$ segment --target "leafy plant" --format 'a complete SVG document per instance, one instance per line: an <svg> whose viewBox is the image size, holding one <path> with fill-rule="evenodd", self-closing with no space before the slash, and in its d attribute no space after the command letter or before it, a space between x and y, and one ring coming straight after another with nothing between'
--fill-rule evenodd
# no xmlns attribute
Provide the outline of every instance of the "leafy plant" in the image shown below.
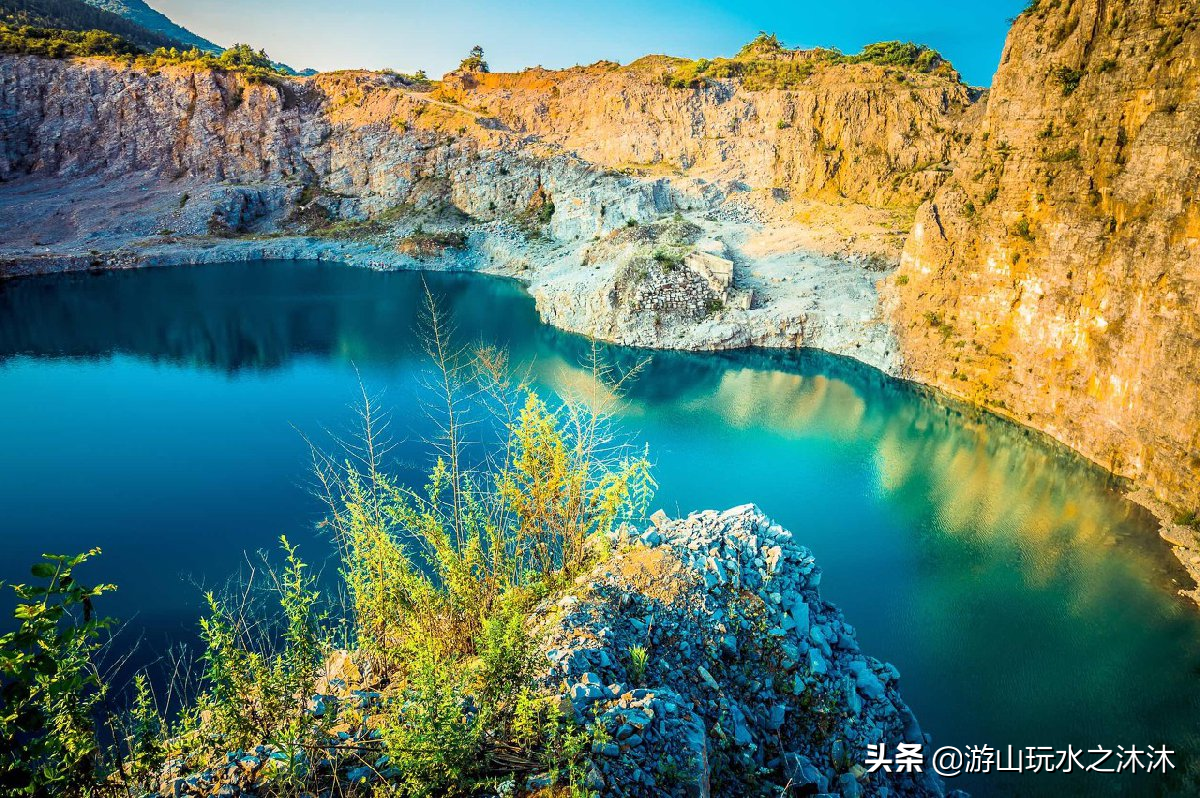
<svg viewBox="0 0 1200 798"><path fill-rule="evenodd" d="M665 269L669 271L675 270L681 267L684 261L684 257L682 253L675 249L666 247L658 247L652 254L653 260Z"/></svg>
<svg viewBox="0 0 1200 798"><path fill-rule="evenodd" d="M1079 86L1084 74L1083 71L1065 66L1059 66L1051 72L1056 81L1057 80L1061 87L1063 97L1070 96Z"/></svg>
<svg viewBox="0 0 1200 798"><path fill-rule="evenodd" d="M36 55L51 58L61 58L91 56L132 56L142 52L137 46L118 36L102 30L81 31L34 27L25 25L16 26L0 22L0 53L10 53Z"/></svg>
<svg viewBox="0 0 1200 798"><path fill-rule="evenodd" d="M1027 217L1021 216L1014 225L1013 229L1013 233L1017 236L1028 241L1033 241L1033 236L1029 221Z"/></svg>
<svg viewBox="0 0 1200 798"><path fill-rule="evenodd" d="M146 675L139 673L134 678L132 704L124 720L123 726L125 751L120 763L122 777L126 784L145 792L155 792L166 754L165 726Z"/></svg>
<svg viewBox="0 0 1200 798"><path fill-rule="evenodd" d="M201 656L203 689L195 705L204 722L196 731L208 744L208 757L219 757L226 751L247 750L260 743L270 743L285 752L285 764L293 767L305 745L315 740L320 728L305 711L327 649L320 627L321 617L316 609L319 597L306 565L285 538L280 538L287 562L281 573L273 576L282 616L277 642L267 635L261 619L253 620L251 609L206 593L209 615L201 620L201 636L206 648Z"/></svg>
<svg viewBox="0 0 1200 798"><path fill-rule="evenodd" d="M484 49L479 45L475 45L471 49L467 57L460 62L459 71L485 73L489 72L489 67L487 63L484 59Z"/></svg>
<svg viewBox="0 0 1200 798"><path fill-rule="evenodd" d="M95 729L95 714L106 691L93 662L102 633L110 627L112 620L95 616L94 600L116 588L111 585L86 586L75 579L74 569L101 552L94 549L77 556L47 555L30 569L41 584L12 586L19 602L13 613L19 627L0 638L0 788L8 795L84 794L99 782L101 751Z"/></svg>
<svg viewBox="0 0 1200 798"><path fill-rule="evenodd" d="M628 651L630 660L629 665L629 673L631 681L636 685L640 685L644 683L648 664L648 653L644 646L636 645L630 647Z"/></svg>
<svg viewBox="0 0 1200 798"><path fill-rule="evenodd" d="M410 663L406 687L402 695L389 704L381 730L383 741L397 775L391 786L402 796L447 796L470 795L475 782L472 777L480 771L483 728L478 712L471 699L471 683L468 672L431 652L424 652Z"/></svg>

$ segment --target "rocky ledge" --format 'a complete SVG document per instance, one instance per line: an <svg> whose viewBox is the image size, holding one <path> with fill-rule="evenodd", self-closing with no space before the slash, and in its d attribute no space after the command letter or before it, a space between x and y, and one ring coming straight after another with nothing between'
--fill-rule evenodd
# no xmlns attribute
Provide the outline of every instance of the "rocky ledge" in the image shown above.
<svg viewBox="0 0 1200 798"><path fill-rule="evenodd" d="M723 512L707 511L672 521L660 513L643 533L618 532L616 556L579 581L577 589L540 612L549 667L545 683L565 686L580 723L603 725L612 743L594 747L589 784L606 796L796 795L887 796L943 795L942 783L930 773L868 773L862 765L869 744L927 743L916 717L899 696L897 669L862 653L841 611L819 597L821 573L808 550L751 504ZM629 654L639 648L648 652L644 669Z"/></svg>
<svg viewBox="0 0 1200 798"><path fill-rule="evenodd" d="M721 512L707 511L672 521L659 511L644 531L627 526L610 536L613 553L564 593L542 602L527 620L541 661L536 678L542 694L555 696L586 732L583 770L588 794L600 796L819 796L848 798L946 795L942 781L930 772L868 772L864 765L870 743L894 753L900 743L923 745L930 742L900 694L897 668L862 653L841 611L819 597L821 573L809 551L752 504ZM381 703L405 699L403 693L375 683L350 652L333 656L310 710L319 718L338 706L353 707L357 721L337 725L327 758L313 755L316 769L337 768L337 784L371 785L395 776L369 719ZM231 752L227 771L177 776L166 791L177 796L234 796L256 792L283 755L265 744L250 752ZM554 774L517 770L513 779L501 782L500 795L538 794L553 788ZM347 745L378 751L357 765L332 766Z"/></svg>

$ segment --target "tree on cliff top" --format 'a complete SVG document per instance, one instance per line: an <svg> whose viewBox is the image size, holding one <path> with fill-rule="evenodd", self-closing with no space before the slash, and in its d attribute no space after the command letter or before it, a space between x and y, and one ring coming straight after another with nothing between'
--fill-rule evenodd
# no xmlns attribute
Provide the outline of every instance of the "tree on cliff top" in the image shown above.
<svg viewBox="0 0 1200 798"><path fill-rule="evenodd" d="M219 61L224 65L235 67L249 67L274 70L273 62L263 49L256 51L249 45L236 42L233 46L223 51L219 57Z"/></svg>
<svg viewBox="0 0 1200 798"><path fill-rule="evenodd" d="M462 60L459 67L459 71L466 72L476 72L485 73L489 72L489 67L487 63L484 59L484 50L479 44L472 47L468 56Z"/></svg>

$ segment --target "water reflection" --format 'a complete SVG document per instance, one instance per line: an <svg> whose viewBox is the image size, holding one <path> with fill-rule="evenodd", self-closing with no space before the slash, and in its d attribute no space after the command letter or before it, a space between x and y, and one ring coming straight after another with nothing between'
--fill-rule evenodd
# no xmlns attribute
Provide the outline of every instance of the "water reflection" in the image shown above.
<svg viewBox="0 0 1200 798"><path fill-rule="evenodd" d="M663 507L681 511L756 501L814 549L827 573L824 589L858 628L865 649L900 666L906 696L938 744L1065 745L1171 744L1195 758L1200 700L1200 627L1196 613L1172 594L1181 573L1146 513L1127 503L1102 471L1032 431L972 411L850 360L814 352L652 353L603 346L601 356L618 377L640 368L620 406L624 425L648 442L657 461ZM377 273L313 264L243 264L0 282L0 439L6 440L0 503L11 526L0 579L17 579L35 548L75 549L103 542L127 607L180 629L190 623L195 604L177 578L181 562L214 579L237 567L241 550L269 546L276 535L310 524L316 511L303 488L304 448L295 432L337 425L354 393L355 366L369 385L384 386L407 435L396 455L407 464L419 462L423 416L414 404L422 357L414 343L425 281L457 325L461 339L505 346L548 389L590 392L591 342L538 324L530 299L513 283L466 276ZM1100 778L1080 781L975 780L960 784L978 795L1154 794L1168 790L1160 782Z"/></svg>

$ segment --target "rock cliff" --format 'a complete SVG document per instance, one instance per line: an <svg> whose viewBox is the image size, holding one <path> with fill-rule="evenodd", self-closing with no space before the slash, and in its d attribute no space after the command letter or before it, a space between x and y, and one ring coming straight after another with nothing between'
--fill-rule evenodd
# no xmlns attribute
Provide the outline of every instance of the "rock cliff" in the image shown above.
<svg viewBox="0 0 1200 798"><path fill-rule="evenodd" d="M983 119L945 186L919 212L895 281L892 319L901 338L906 374L1043 430L1119 474L1136 479L1188 510L1200 506L1200 138L1200 5L1173 1L1041 0L1015 20Z"/></svg>
<svg viewBox="0 0 1200 798"><path fill-rule="evenodd" d="M796 197L859 202L878 207L913 208L937 188L958 146L957 124L976 99L975 91L945 76L894 69L872 64L831 64L815 68L799 86L750 89L739 80L714 81L694 89L667 85L680 60L652 55L625 67L606 62L557 72L536 68L517 74L460 73L447 76L437 94L499 119L507 128L554 143L592 163L634 174L654 174L756 189L773 189Z"/></svg>
<svg viewBox="0 0 1200 798"><path fill-rule="evenodd" d="M0 58L3 142L0 146L0 205L3 270L10 274L57 269L251 257L329 255L380 267L409 266L487 269L527 281L545 318L562 327L619 342L659 347L818 346L888 368L895 348L876 307L875 281L895 265L913 210L948 173L948 162L964 140L958 129L977 107L976 96L953 75L781 51L759 65L790 70L787 85L749 88L741 77L707 79L691 88L668 86L670 75L690 62L655 57L624 67L604 64L552 73L537 69L514 75L453 74L435 85L392 74L349 72L265 83L186 65ZM430 248L430 229L465 234L471 246ZM698 229L685 241L662 235L665 221L675 217Z"/></svg>

